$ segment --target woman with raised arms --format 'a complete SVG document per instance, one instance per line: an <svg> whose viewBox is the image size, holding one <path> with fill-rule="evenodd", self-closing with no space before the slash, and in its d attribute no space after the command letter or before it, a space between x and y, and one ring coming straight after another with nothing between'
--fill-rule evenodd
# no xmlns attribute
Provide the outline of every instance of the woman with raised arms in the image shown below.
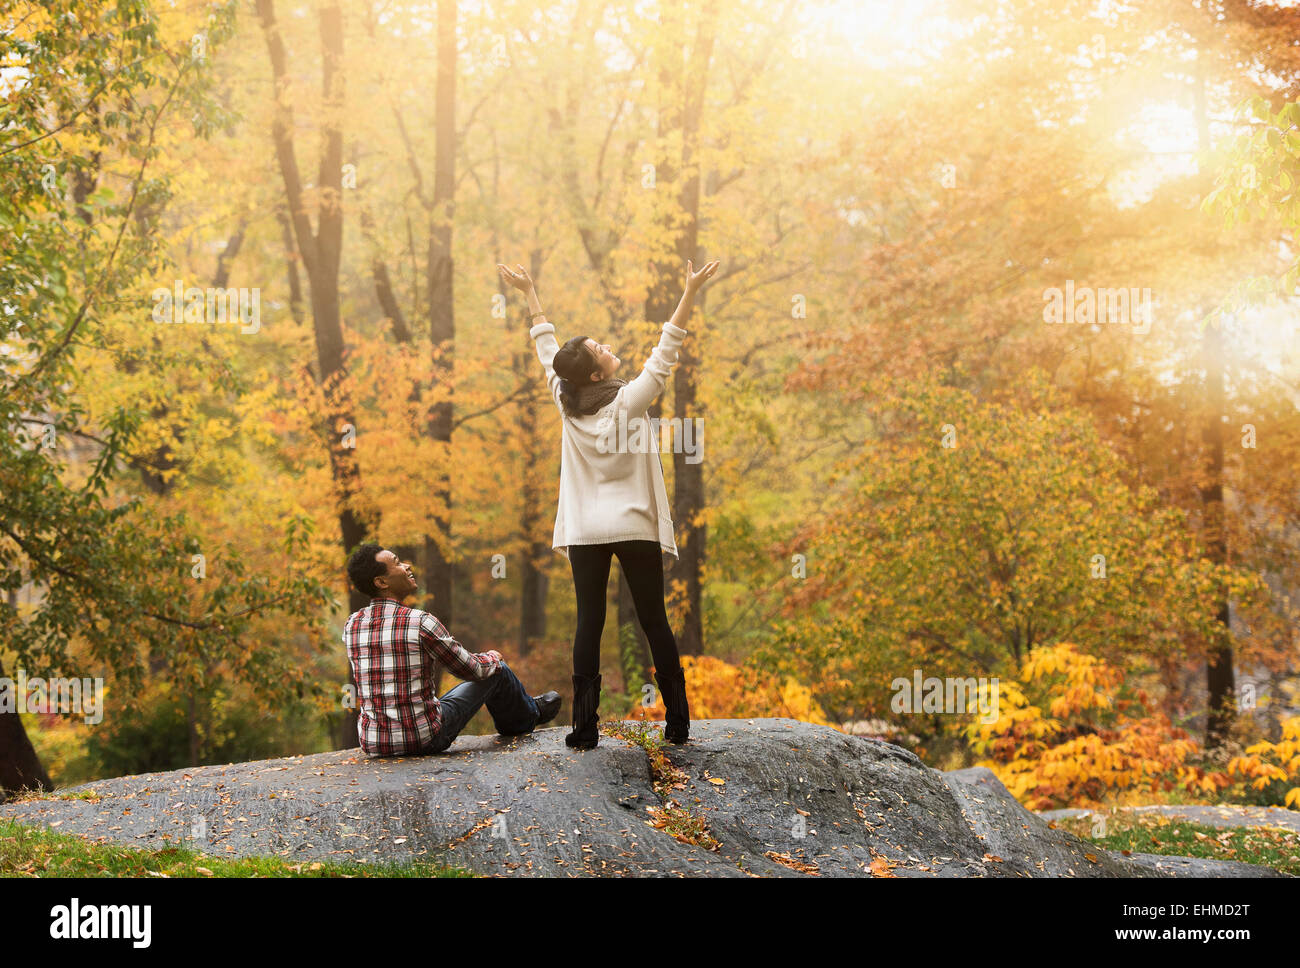
<svg viewBox="0 0 1300 968"><path fill-rule="evenodd" d="M553 325L545 317L531 277L523 266L497 265L502 278L525 294L529 309L530 332L563 423L559 497L552 547L569 558L577 602L577 625L574 636L572 730L566 737L567 746L580 749L593 749L598 743L599 646L606 615L606 591L612 556L616 554L627 579L639 621L647 636L666 713L665 740L685 744L689 731L689 710L677 644L665 610L662 553L678 556L658 446L658 433L647 433L647 407L661 394L677 357L697 291L717 271L717 260L696 271L688 260L684 295L640 373L630 383L614 376L621 362L608 345L581 334L559 346ZM629 449L627 440L650 440L647 449Z"/></svg>

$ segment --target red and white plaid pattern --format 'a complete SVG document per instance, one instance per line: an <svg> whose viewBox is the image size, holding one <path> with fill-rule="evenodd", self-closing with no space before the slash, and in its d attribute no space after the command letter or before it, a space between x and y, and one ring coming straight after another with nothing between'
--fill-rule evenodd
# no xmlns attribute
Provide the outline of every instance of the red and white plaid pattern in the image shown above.
<svg viewBox="0 0 1300 968"><path fill-rule="evenodd" d="M502 657L494 650L480 654L468 652L432 614L403 605L392 599L374 599L370 605L352 614L345 623L342 636L358 693L358 736L362 749L371 756L415 754L429 750L442 728L442 710L435 689L439 665L463 680L485 679L496 672Z"/></svg>

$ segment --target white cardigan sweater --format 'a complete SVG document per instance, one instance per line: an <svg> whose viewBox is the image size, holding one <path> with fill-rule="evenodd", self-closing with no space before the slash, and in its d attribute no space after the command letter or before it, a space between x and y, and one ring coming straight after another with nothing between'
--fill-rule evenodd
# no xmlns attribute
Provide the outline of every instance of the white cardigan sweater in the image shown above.
<svg viewBox="0 0 1300 968"><path fill-rule="evenodd" d="M532 326L530 333L546 373L549 388L562 416L562 446L559 497L552 547L567 558L569 545L606 543L625 540L657 540L664 551L678 558L659 450L659 438L648 421L647 408L663 390L687 330L665 321L659 342L637 377L621 388L613 401L595 413L571 418L564 414L560 398L560 379L551 365L559 346L550 321Z"/></svg>

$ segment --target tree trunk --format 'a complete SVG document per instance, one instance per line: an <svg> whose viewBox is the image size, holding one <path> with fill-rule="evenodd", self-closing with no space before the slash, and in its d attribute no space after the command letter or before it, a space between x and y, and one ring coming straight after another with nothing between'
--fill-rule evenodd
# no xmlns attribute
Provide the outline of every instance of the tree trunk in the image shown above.
<svg viewBox="0 0 1300 968"><path fill-rule="evenodd" d="M189 765L196 765L200 763L202 752L200 746L197 705L195 693L191 691L187 696L186 709L186 719L189 754Z"/></svg>
<svg viewBox="0 0 1300 968"><path fill-rule="evenodd" d="M1226 564L1228 556L1223 488L1224 448L1224 431L1222 417L1225 407L1222 332L1216 325L1205 328L1202 347L1206 370L1206 399L1208 411L1203 429L1203 441L1206 447L1207 477L1201 492L1204 509L1205 548L1208 559L1216 565ZM1228 594L1224 589L1216 610L1218 636L1210 644L1207 665L1208 712L1205 746L1207 750L1221 747L1228 734L1234 715L1233 702L1235 691L1234 653L1232 646Z"/></svg>
<svg viewBox="0 0 1300 968"><path fill-rule="evenodd" d="M1228 556L1224 501L1224 457L1225 371L1222 330L1217 320L1204 328L1202 336L1201 353L1205 376L1205 415L1202 436L1205 449L1206 474L1200 491L1203 507L1203 525L1207 558L1216 565L1226 565ZM1207 750L1220 748L1226 738L1234 716L1235 675L1228 592L1224 588L1216 612L1218 633L1209 644L1207 662L1208 709L1205 746ZM1203 54L1198 52L1195 70L1194 98L1198 129L1198 144L1203 157L1210 147Z"/></svg>
<svg viewBox="0 0 1300 968"><path fill-rule="evenodd" d="M427 275L433 382L443 382L450 391L452 385L455 336L452 237L454 210L456 133L455 129L457 8L454 0L439 0L437 11L437 74L435 96L435 163L432 224L428 246ZM433 612L446 627L453 628L454 614L451 550L452 498L449 470L440 471L433 488L444 513L435 515L433 532L425 538L426 610ZM433 407L428 430L430 438L450 448L454 406L449 398Z"/></svg>
<svg viewBox="0 0 1300 968"><path fill-rule="evenodd" d="M540 463L540 450L537 445L538 431L537 399L526 398L521 401L516 418L517 438L520 442L521 464L520 527L525 550L521 567L522 583L517 646L520 657L527 655L546 633L546 603L549 581L543 565L553 553L549 536L544 540L538 537L538 531L545 528L541 489L539 485ZM515 357L515 368L521 386L536 367L536 355L531 345ZM530 274L536 283L540 282L542 271L542 252L535 248L530 254ZM499 293L508 300L509 294L506 283L498 278ZM542 535L549 535L549 531L543 530Z"/></svg>
<svg viewBox="0 0 1300 968"><path fill-rule="evenodd" d="M368 208L363 204L360 210L360 221L363 235L371 249L371 274L377 300L396 343L406 345L412 343L413 335L392 283L389 270L373 232L373 221ZM415 544L399 544L391 549L401 561L415 563L423 547ZM414 403L419 399L419 386L417 381L411 388L408 399Z"/></svg>
<svg viewBox="0 0 1300 968"><path fill-rule="evenodd" d="M661 138L679 127L682 135L682 152L677 173L662 172L667 183L681 177L675 212L665 211L665 221L674 225L684 215L684 224L675 234L674 261L655 264L654 282L647 304L647 317L658 323L671 317L689 259L698 267L703 261L698 248L698 221L700 190L697 156L704 94L714 39L712 14L706 9L701 15L687 65L684 56L662 51L660 77L667 99L660 107L659 132ZM679 558L668 565L666 580L679 577L685 582L686 610L677 640L682 655L703 654L702 599L702 572L705 559L706 528L699 518L705 499L701 462L689 463L684 448L675 445L673 456L674 480L672 513L677 533ZM684 340L674 375L674 414L683 419L698 420L696 384L699 360L698 333ZM679 3L665 9L669 37L682 36L683 12ZM657 400L649 415L658 418L662 412ZM703 300L697 299L697 313Z"/></svg>
<svg viewBox="0 0 1300 968"><path fill-rule="evenodd" d="M14 693L15 712L0 712L0 803L26 789L53 790L54 785L41 763L27 735L18 710L25 708L25 697ZM4 667L0 663L0 678L4 678L6 674ZM9 687L16 690L16 682Z"/></svg>
<svg viewBox="0 0 1300 968"><path fill-rule="evenodd" d="M282 95L288 83L287 56L275 15L274 0L257 0L257 8L267 43L275 84L275 105L272 132L279 166L285 186L287 206L300 256L308 277L318 364L318 377L325 400L331 474L338 492L340 538L345 556L365 540L368 529L350 505L359 488L358 464L353 449L344 443L344 428L355 427L351 398L341 384L345 373L338 280L342 245L342 133L340 125L344 102L342 63L343 49L342 16L337 0L325 3L320 10L322 53L324 146L321 155L318 180L319 202L318 227L313 231L302 193L302 184L294 148L291 106ZM356 726L358 713L354 707L344 711L344 748L357 747ZM348 584L349 607L353 612L367 605L367 597ZM355 696L355 685L349 667L349 681Z"/></svg>
<svg viewBox="0 0 1300 968"><path fill-rule="evenodd" d="M684 655L701 655L703 651L702 598L702 571L705 559L706 525L698 519L705 505L702 461L689 461L684 447L675 445L672 456L674 471L673 516L682 539L679 548L679 559L669 571L684 578L687 608L678 638L679 650ZM691 57L692 65L686 90L683 124L683 182L680 206L688 218L677 240L678 272L691 259L697 269L705 260L698 247L698 219L700 196L699 166L696 160L703 98L713 41L711 18L707 11L702 16ZM674 374L675 412L682 420L699 421L696 385L699 367L700 340L697 332L694 339L684 339ZM695 314L702 315L705 295L701 291L696 297Z"/></svg>
<svg viewBox="0 0 1300 968"><path fill-rule="evenodd" d="M276 214L281 225L286 261L287 277L290 291L289 298L290 314L295 323L301 323L303 301L301 280L298 269L298 256L291 221L282 208Z"/></svg>

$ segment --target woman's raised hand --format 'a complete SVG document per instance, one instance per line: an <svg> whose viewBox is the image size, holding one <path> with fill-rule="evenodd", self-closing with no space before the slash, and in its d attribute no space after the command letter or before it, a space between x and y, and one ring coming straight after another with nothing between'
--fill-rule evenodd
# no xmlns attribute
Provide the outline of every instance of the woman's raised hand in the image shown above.
<svg viewBox="0 0 1300 968"><path fill-rule="evenodd" d="M692 291L698 291L705 281L714 275L719 264L717 260L709 262L698 271L694 271L692 260L687 261L687 288Z"/></svg>
<svg viewBox="0 0 1300 968"><path fill-rule="evenodd" d="M534 284L529 273L522 264L517 264L514 270L502 264L496 264L502 278L516 288L525 293L533 289Z"/></svg>

